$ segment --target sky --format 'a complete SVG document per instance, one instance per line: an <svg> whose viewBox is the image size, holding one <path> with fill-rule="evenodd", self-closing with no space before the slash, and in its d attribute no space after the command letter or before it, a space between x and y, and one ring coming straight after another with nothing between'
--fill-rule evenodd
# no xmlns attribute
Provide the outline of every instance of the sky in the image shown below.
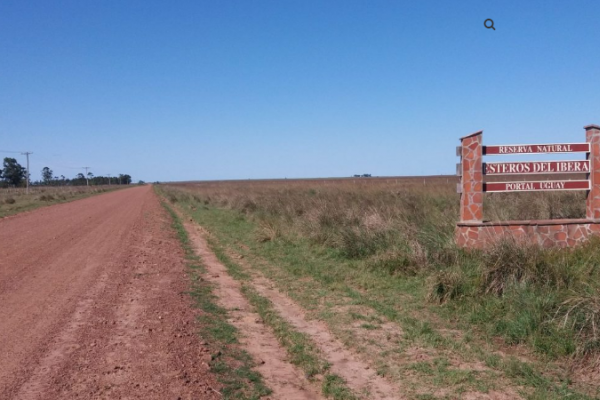
<svg viewBox="0 0 600 400"><path fill-rule="evenodd" d="M460 137L482 129L484 144L584 142L584 125L600 123L600 1L511 1L431 1L328 0L149 1L51 1L1 0L0 5L0 151L0 157L15 156L24 166L26 157L16 152L31 151L31 180L40 179L40 170L47 165L58 175L73 177L86 165L94 175L129 173L134 180L157 181L331 177L368 173L379 176L453 174L458 160L455 151ZM495 30L483 27L486 18L493 18Z"/></svg>

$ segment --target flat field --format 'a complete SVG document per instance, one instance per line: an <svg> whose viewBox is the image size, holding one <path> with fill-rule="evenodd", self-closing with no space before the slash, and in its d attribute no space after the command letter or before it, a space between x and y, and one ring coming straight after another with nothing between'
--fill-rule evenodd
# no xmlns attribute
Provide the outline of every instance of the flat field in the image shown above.
<svg viewBox="0 0 600 400"><path fill-rule="evenodd" d="M505 242L484 251L467 252L454 246L453 233L458 217L457 177L408 177L204 182L190 182L156 186L157 191L184 220L210 272L237 280L238 294L274 333L290 361L323 396L335 398L480 399L591 399L600 396L600 271L600 251L597 240L572 250L547 250ZM485 219L577 218L585 215L585 193L548 192L485 195ZM225 300L220 304L227 309L236 307ZM239 326L242 337L246 328Z"/></svg>
<svg viewBox="0 0 600 400"><path fill-rule="evenodd" d="M103 186L40 186L30 187L28 194L25 188L0 188L0 218L16 214L25 211L29 211L41 207L80 199L97 194L128 187L124 185L107 185Z"/></svg>
<svg viewBox="0 0 600 400"><path fill-rule="evenodd" d="M425 177L202 182L136 187L46 207L0 219L0 355L0 397L10 399L218 398L229 399L591 399L600 397L600 334L600 250L598 239L572 250L545 250L506 242L484 251L467 252L454 246L453 234L458 214L456 177ZM486 219L580 217L584 211L584 194L552 192L485 196Z"/></svg>

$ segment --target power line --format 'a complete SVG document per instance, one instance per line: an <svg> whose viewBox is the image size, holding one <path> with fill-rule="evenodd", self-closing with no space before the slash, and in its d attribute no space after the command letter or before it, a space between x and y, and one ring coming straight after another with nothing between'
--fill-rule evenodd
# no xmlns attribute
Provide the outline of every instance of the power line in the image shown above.
<svg viewBox="0 0 600 400"><path fill-rule="evenodd" d="M61 168L70 169L81 169L81 167L73 167L63 166L59 164L54 164L53 162L53 166Z"/></svg>
<svg viewBox="0 0 600 400"><path fill-rule="evenodd" d="M37 157L49 165L52 165L52 167L56 167L66 169L70 169L77 170L82 168L80 167L76 167L63 165L47 158L38 155Z"/></svg>

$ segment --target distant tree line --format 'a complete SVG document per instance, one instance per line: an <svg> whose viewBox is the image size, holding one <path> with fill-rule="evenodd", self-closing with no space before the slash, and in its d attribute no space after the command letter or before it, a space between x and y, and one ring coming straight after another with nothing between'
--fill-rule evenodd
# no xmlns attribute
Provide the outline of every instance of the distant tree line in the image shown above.
<svg viewBox="0 0 600 400"><path fill-rule="evenodd" d="M58 176L54 176L53 171L48 167L44 167L41 172L41 180L30 181L30 185L35 186L73 186L94 185L98 185L119 184L128 185L132 183L132 177L128 174L119 174L113 177L95 176L89 171L86 177L83 173L79 173L73 178L68 178L63 175ZM7 157L3 161L2 169L0 169L0 187L24 187L26 183L27 170L19 164L16 159Z"/></svg>

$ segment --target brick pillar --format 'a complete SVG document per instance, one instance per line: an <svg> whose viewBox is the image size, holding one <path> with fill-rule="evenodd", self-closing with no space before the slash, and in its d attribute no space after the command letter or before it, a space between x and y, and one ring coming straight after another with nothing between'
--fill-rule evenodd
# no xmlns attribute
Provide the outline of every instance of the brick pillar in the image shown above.
<svg viewBox="0 0 600 400"><path fill-rule="evenodd" d="M586 215L587 219L596 220L600 220L600 126L596 125L590 125L583 128L586 130L586 140L590 145L590 152L587 157L590 161L590 172L589 177L591 185L591 189L588 191L586 205Z"/></svg>
<svg viewBox="0 0 600 400"><path fill-rule="evenodd" d="M483 218L483 182L482 159L482 131L480 131L461 138L461 188L460 211L460 222L481 222Z"/></svg>

